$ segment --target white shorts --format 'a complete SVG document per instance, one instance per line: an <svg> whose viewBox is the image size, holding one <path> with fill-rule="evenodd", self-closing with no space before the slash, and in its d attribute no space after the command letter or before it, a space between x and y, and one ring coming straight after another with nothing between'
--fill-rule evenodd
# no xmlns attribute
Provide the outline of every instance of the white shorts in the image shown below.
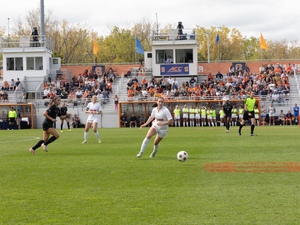
<svg viewBox="0 0 300 225"><path fill-rule="evenodd" d="M259 119L259 115L257 114L255 114L255 119Z"/></svg>
<svg viewBox="0 0 300 225"><path fill-rule="evenodd" d="M232 119L236 119L237 117L237 115L232 115Z"/></svg>
<svg viewBox="0 0 300 225"><path fill-rule="evenodd" d="M195 117L195 115L194 114L190 114L189 118L192 119L196 118Z"/></svg>
<svg viewBox="0 0 300 225"><path fill-rule="evenodd" d="M161 127L154 124L153 123L152 128L154 128L156 131L157 135L161 138L165 138L168 132L168 129L161 129Z"/></svg>
<svg viewBox="0 0 300 225"><path fill-rule="evenodd" d="M188 114L184 113L186 114L183 114L183 118L188 118Z"/></svg>
<svg viewBox="0 0 300 225"><path fill-rule="evenodd" d="M87 122L90 123L95 123L99 124L99 116L91 116L93 117L88 117Z"/></svg>
<svg viewBox="0 0 300 225"><path fill-rule="evenodd" d="M207 119L212 119L212 117L213 116L209 115L208 114Z"/></svg>
<svg viewBox="0 0 300 225"><path fill-rule="evenodd" d="M224 116L220 116L220 119L224 119Z"/></svg>
<svg viewBox="0 0 300 225"><path fill-rule="evenodd" d="M176 116L174 116L175 121L176 120L179 120L180 119L180 115Z"/></svg>
<svg viewBox="0 0 300 225"><path fill-rule="evenodd" d="M196 114L195 117L196 119L200 119L200 114Z"/></svg>
<svg viewBox="0 0 300 225"><path fill-rule="evenodd" d="M202 120L203 119L206 119L206 115L201 115Z"/></svg>

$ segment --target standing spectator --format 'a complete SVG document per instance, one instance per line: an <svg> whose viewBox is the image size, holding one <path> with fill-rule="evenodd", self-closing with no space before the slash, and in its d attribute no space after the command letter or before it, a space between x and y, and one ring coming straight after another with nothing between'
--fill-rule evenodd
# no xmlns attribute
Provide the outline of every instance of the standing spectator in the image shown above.
<svg viewBox="0 0 300 225"><path fill-rule="evenodd" d="M53 127L56 122L56 117L61 115L60 114L59 106L61 101L60 97L54 97L53 102L55 104L51 104L49 108L43 113L45 119L43 123L43 139L39 141L36 145L29 149L29 151L33 154L35 154L36 149L40 147L40 146L45 150L43 151L48 152L47 146L51 143L53 142L60 137L59 134L54 127ZM51 137L49 136L52 135Z"/></svg>
<svg viewBox="0 0 300 225"><path fill-rule="evenodd" d="M18 108L16 112L17 114L16 120L18 128L19 130L21 127L21 114Z"/></svg>
<svg viewBox="0 0 300 225"><path fill-rule="evenodd" d="M166 137L168 130L168 126L172 124L173 120L172 116L170 112L164 105L164 99L160 96L157 101L153 106L154 107L152 111L151 115L146 122L139 127L142 128L146 126L152 122L153 121L152 125L148 131L148 132L142 143L140 150L140 151L137 155L138 159L139 158L141 157L149 142L152 137L156 134L156 136L154 142L153 150L150 156L151 158L155 157L159 147L159 143L160 143L162 139Z"/></svg>
<svg viewBox="0 0 300 225"><path fill-rule="evenodd" d="M99 121L99 115L103 113L102 112L101 106L97 101L97 96L94 95L92 98L92 102L88 103L87 107L85 111L88 115L88 117L86 123L84 133L84 141L82 142L83 144L87 143L88 137L88 132L91 126L92 126L94 132L99 144L101 143L101 140L98 132L97 129Z"/></svg>
<svg viewBox="0 0 300 225"><path fill-rule="evenodd" d="M2 112L1 117L2 123L2 125L1 129L4 130L5 129L5 125L7 121L7 115L3 109Z"/></svg>
<svg viewBox="0 0 300 225"><path fill-rule="evenodd" d="M245 108L243 119L241 123L239 128L238 135L241 135L241 130L244 125L245 125L246 121L250 119L251 121L251 131L250 136L255 136L254 131L255 125L254 108L256 104L256 99L254 98L254 94L255 93L251 92L249 97L246 98L245 103L244 110Z"/></svg>
<svg viewBox="0 0 300 225"><path fill-rule="evenodd" d="M14 129L15 121L16 123L17 114L13 107L10 107L10 110L8 114L9 122L9 124L7 130L12 130Z"/></svg>
<svg viewBox="0 0 300 225"><path fill-rule="evenodd" d="M298 124L299 116L299 106L298 108L297 104L296 102L293 108L294 122L295 126L296 125Z"/></svg>
<svg viewBox="0 0 300 225"><path fill-rule="evenodd" d="M119 99L118 95L115 95L114 98L114 106L115 110L118 110L118 107Z"/></svg>

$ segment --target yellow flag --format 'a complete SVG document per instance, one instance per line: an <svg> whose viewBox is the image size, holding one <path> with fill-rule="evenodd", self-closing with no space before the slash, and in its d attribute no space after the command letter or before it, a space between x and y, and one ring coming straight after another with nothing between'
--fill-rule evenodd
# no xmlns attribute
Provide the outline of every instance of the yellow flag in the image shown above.
<svg viewBox="0 0 300 225"><path fill-rule="evenodd" d="M263 49L268 50L268 46L265 41L264 36L263 38L262 34L260 34L260 48Z"/></svg>
<svg viewBox="0 0 300 225"><path fill-rule="evenodd" d="M96 40L97 39L94 39L93 50L94 55L97 55L99 48L98 50L98 46Z"/></svg>

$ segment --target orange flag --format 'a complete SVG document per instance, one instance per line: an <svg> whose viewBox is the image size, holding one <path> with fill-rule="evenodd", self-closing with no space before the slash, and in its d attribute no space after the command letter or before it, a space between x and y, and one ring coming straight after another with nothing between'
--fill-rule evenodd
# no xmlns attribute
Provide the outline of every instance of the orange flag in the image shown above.
<svg viewBox="0 0 300 225"><path fill-rule="evenodd" d="M95 38L94 40L93 47L93 51L94 55L97 55L99 48L98 50L98 46Z"/></svg>
<svg viewBox="0 0 300 225"><path fill-rule="evenodd" d="M264 36L263 38L262 34L260 34L260 48L263 49L268 50L268 46L265 41Z"/></svg>

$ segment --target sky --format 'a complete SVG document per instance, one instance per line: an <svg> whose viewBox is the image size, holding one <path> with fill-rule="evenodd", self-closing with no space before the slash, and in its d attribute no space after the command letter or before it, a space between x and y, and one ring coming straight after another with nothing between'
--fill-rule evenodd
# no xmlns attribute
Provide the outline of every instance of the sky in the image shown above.
<svg viewBox="0 0 300 225"><path fill-rule="evenodd" d="M152 0L148 1L126 0L115 1L109 0L102 1L90 0L44 0L45 13L52 11L54 18L59 21L65 20L74 25L80 24L86 26L100 35L108 35L114 26L121 28L132 28L134 24L141 23L144 21L154 24L158 22L159 28L163 28L170 23L176 29L178 21L182 21L185 29L193 29L197 25L208 29L213 26L218 27L224 26L231 29L235 28L240 31L243 37L249 37L253 36L259 38L261 32L266 40L279 41L291 41L298 40L300 36L300 7L300 0L281 1L271 0L187 0L183 1L177 0ZM40 0L11 0L1 4L0 19L0 27L4 28L7 36L8 30L12 30L16 23L19 17L24 18L29 11L40 8Z"/></svg>

